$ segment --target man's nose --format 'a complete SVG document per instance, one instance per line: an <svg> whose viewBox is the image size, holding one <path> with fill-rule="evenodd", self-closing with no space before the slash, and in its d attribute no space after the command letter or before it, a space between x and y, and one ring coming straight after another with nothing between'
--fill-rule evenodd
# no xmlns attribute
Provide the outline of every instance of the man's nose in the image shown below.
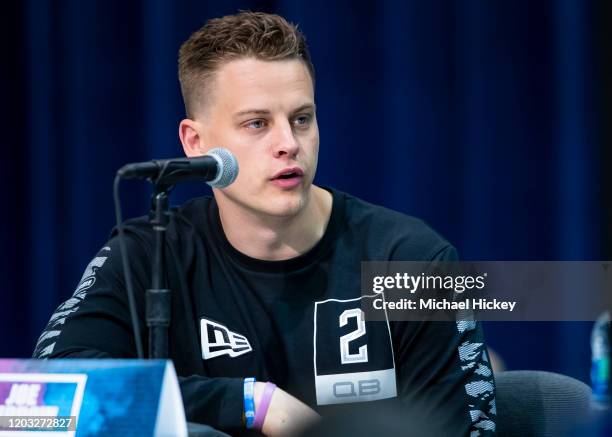
<svg viewBox="0 0 612 437"><path fill-rule="evenodd" d="M285 121L279 125L276 134L273 150L273 154L276 159L286 155L291 158L294 158L298 155L300 147L289 121Z"/></svg>

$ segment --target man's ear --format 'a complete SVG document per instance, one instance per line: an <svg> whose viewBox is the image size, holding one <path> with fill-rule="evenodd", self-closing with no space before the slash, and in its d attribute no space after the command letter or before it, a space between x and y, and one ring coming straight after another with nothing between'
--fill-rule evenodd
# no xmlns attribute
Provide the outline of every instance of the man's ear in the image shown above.
<svg viewBox="0 0 612 437"><path fill-rule="evenodd" d="M201 125L196 121L189 119L183 119L179 125L179 137L183 147L184 152L187 157L194 157L201 156L205 154L203 138L202 138L200 133L201 129Z"/></svg>

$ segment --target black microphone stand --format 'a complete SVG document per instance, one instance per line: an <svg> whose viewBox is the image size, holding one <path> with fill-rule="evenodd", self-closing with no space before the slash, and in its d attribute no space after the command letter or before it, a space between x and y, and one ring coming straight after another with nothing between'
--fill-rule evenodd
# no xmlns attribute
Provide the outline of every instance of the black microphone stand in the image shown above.
<svg viewBox="0 0 612 437"><path fill-rule="evenodd" d="M149 330L149 359L165 359L169 357L168 346L168 330L171 319L171 290L167 288L167 281L165 267L165 236L170 217L168 195L173 186L159 183L161 179L161 174L154 186L154 193L152 197L152 210L148 220L155 234L155 250L152 268L152 277L151 288L146 290L146 323ZM203 436L214 435L231 437L205 425L187 422L189 436Z"/></svg>
<svg viewBox="0 0 612 437"><path fill-rule="evenodd" d="M168 193L172 187L155 185L154 193L152 197L152 210L149 217L149 222L154 232L155 238L155 251L152 265L151 288L146 290L146 322L149 332L149 359L164 359L169 356L168 347L168 330L171 318L171 291L167 286L167 282L165 266L165 235L170 216Z"/></svg>
<svg viewBox="0 0 612 437"><path fill-rule="evenodd" d="M238 174L238 164L235 158L228 150L221 148L214 148L206 155L194 158L185 158L153 161L146 163L126 164L116 174L113 188L117 225L120 237L119 239L135 342L139 358L143 356L138 317L124 239L124 233L121 216L121 206L119 192L119 182L123 179L139 178L148 180L153 183L152 209L149 216L149 221L155 236L155 244L151 275L151 287L145 291L145 318L149 333L149 359L164 359L169 357L168 332L171 319L171 292L166 275L165 250L165 239L167 226L170 221L171 213L169 206L168 195L176 183L187 179L204 180L214 187L221 188L231 184Z"/></svg>

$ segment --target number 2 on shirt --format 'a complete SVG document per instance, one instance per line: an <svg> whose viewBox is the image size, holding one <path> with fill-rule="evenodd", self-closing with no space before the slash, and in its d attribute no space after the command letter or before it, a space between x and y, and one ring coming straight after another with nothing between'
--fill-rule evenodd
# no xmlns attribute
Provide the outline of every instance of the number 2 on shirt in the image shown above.
<svg viewBox="0 0 612 437"><path fill-rule="evenodd" d="M366 334L366 326L363 311L359 308L352 308L344 311L339 318L339 323L340 327L346 326L350 318L355 318L357 323L357 329L340 337L340 349L341 363L343 364L368 362L368 353L367 344L363 345L359 348L357 353L349 353L349 342L357 339Z"/></svg>

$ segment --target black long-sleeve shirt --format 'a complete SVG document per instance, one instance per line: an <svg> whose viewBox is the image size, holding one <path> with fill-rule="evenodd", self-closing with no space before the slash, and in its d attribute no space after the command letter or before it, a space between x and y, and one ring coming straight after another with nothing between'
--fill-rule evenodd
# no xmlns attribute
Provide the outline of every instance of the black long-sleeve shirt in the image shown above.
<svg viewBox="0 0 612 437"><path fill-rule="evenodd" d="M233 434L243 433L243 378L249 376L274 383L324 415L357 401L386 402L395 398L408 408L419 408L419 414L436 413L437 423L453 435L485 435L495 430L494 383L480 327L478 323L364 321L361 310L360 262L372 260L456 260L455 248L419 220L333 190L333 207L329 223L321 240L310 251L286 261L267 261L250 258L236 250L225 238L214 198L194 199L176 211L168 227L166 272L173 294L168 351L178 373L188 420L207 424ZM57 308L39 340L33 356L43 358L77 357L136 357L117 235L113 235L87 268L73 296ZM144 292L149 286L154 238L145 217L127 222L127 244L141 329L144 334Z"/></svg>

